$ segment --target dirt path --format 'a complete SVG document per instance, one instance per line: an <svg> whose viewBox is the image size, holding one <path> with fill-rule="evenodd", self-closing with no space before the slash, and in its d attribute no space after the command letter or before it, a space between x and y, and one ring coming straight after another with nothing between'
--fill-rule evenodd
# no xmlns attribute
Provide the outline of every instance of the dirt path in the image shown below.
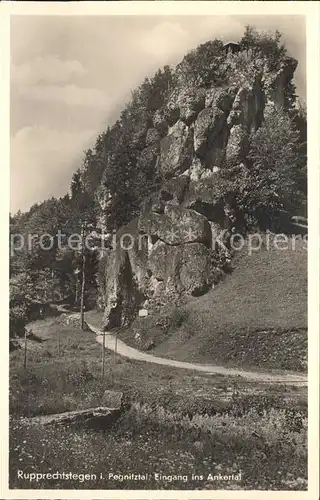
<svg viewBox="0 0 320 500"><path fill-rule="evenodd" d="M230 376L241 377L245 379L258 382L281 383L285 385L300 386L307 386L307 376L301 374L287 373L280 375L269 373L265 373L245 371L219 366L198 364L183 362L165 358L157 357L140 351L129 346L109 332L106 332L105 345L107 349L114 351L117 343L117 353L121 356L136 360L157 364L170 366L183 369L187 369L202 372ZM99 329L87 322L86 322L91 331L96 334L96 341L101 344L103 343L103 334Z"/></svg>

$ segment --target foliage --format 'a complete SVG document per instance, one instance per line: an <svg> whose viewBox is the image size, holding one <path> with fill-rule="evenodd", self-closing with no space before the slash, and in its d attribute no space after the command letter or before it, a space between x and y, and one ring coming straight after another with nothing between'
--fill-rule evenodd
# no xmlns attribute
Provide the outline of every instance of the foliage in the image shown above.
<svg viewBox="0 0 320 500"><path fill-rule="evenodd" d="M274 34L257 30L251 26L247 26L244 35L240 41L241 48L249 52L249 50L256 61L263 60L264 65L264 69L271 73L277 73L284 64L294 60L289 57L286 47L282 42L282 35L277 29ZM289 110L293 108L296 100L295 86L291 79L288 79L284 87L285 101L285 107Z"/></svg>
<svg viewBox="0 0 320 500"><path fill-rule="evenodd" d="M31 250L25 247L14 252L10 259L10 272L12 276L26 272L38 294L37 298L45 299L56 293L62 297L71 296L75 301L82 279L74 273L81 270L81 257L78 251L59 248L57 232L62 231L64 244L70 235L89 231L88 227L102 224L109 233L129 222L138 215L144 198L160 187L162 180L157 168L159 144L146 146L147 130L153 127L153 118L156 111L165 116L170 98L186 86L206 88L212 86L220 87L245 81L248 73L268 71L274 76L288 57L286 49L277 30L275 34L262 33L248 26L240 42L242 52L226 56L221 40L214 39L189 52L175 68L167 66L157 71L153 77L145 79L132 93L131 100L126 104L117 121L99 134L94 145L85 152L82 163L72 177L68 194L60 199L53 198L32 206L24 215L20 212L10 217L10 235L21 234L27 239L32 234L42 235L42 241L49 249L42 249L38 239L32 240ZM263 126L252 135L250 154L243 168L236 167L234 178L235 207L242 224L245 217L265 225L262 214L268 214L268 220L275 218L280 210L292 212L306 196L306 118L304 110L294 107L295 96L292 82L288 81L286 85L286 110L268 116ZM97 255L87 252L86 280L89 285L88 296L93 298L97 288L96 277L98 269ZM100 272L99 281L104 283Z"/></svg>
<svg viewBox="0 0 320 500"><path fill-rule="evenodd" d="M82 332L55 319L38 322L34 327L35 335L39 331L46 342L28 353L27 371L23 369L23 353L15 351L11 356L10 371L10 487L53 488L52 482L26 483L17 480L16 468L27 470L54 470L69 469L71 453L75 468L96 474L106 462L110 471L121 470L121 463L125 462L132 472L158 472L178 474L205 473L210 470L230 474L242 471L242 488L302 489L306 484L306 460L307 404L304 391L300 388L296 391L276 385L249 383L223 376L200 374L175 368L125 360L120 364L112 365L112 355L106 352L105 380L101 381L101 367L97 360L101 354L101 348L89 332ZM124 392L133 405L113 427L111 432L88 432L81 428L63 427L58 428L30 425L26 417L99 406L105 389ZM194 488L203 489L206 483L198 483L190 480L185 483L161 483L162 488ZM76 483L76 487L105 489L105 482ZM137 488L138 483L127 482L115 484L115 488ZM56 334L60 327L61 346L59 358ZM75 488L75 483L64 481L60 488ZM86 362L79 361L80 352L86 352ZM214 489L220 483L210 483L207 488ZM235 486L225 482L223 488ZM150 485L159 489L160 482Z"/></svg>
<svg viewBox="0 0 320 500"><path fill-rule="evenodd" d="M20 273L10 278L9 288L10 294L10 312L9 319L10 337L19 337L23 336L25 327L27 323L30 306L35 296L35 291L31 277L26 273Z"/></svg>
<svg viewBox="0 0 320 500"><path fill-rule="evenodd" d="M225 57L223 49L223 41L216 39L215 40L207 42L201 45L187 54L184 58L181 63L177 65L176 72L176 76L179 81L190 85L192 83L202 87L209 87L213 85L219 86L226 82L226 74L221 71L221 64Z"/></svg>
<svg viewBox="0 0 320 500"><path fill-rule="evenodd" d="M251 50L254 56L263 56L268 63L269 68L271 71L275 71L279 69L281 63L287 55L287 51L285 46L281 41L282 35L277 29L274 34L266 32L262 32L251 26L246 26L244 34L240 41L241 48L245 49L246 51Z"/></svg>
<svg viewBox="0 0 320 500"><path fill-rule="evenodd" d="M270 229L273 221L277 220L281 211L294 214L304 198L303 186L301 186L301 179L306 168L305 161L299 153L299 134L288 114L283 111L274 109L266 117L261 127L251 135L247 165L243 165L238 171L234 184L236 205L239 211L256 220L261 229Z"/></svg>
<svg viewBox="0 0 320 500"><path fill-rule="evenodd" d="M59 199L52 198L34 206L25 214L18 213L10 218L10 230L11 238L14 242L14 235L22 236L24 243L22 250L13 250L10 259L10 271L14 287L17 280L24 281L20 288L22 294L26 293L27 283L31 283L33 293L32 300L54 300L56 295L61 298L70 295L76 296L76 288L81 289L80 277L76 277L75 270L81 268L82 262L80 252L74 246L70 249L67 243L68 237L75 235L80 238L82 233L82 228L91 224L95 226L96 216L96 203L84 186L80 170L73 175L70 188L71 194ZM90 288L96 288L94 277L96 272L97 258L94 252L88 250L86 275L90 294Z"/></svg>
<svg viewBox="0 0 320 500"><path fill-rule="evenodd" d="M286 427L282 412L271 412L263 418L253 414L249 417L235 420L226 416L218 418L208 425L204 417L191 422L176 415L171 415L160 407L150 412L150 408L137 405L124 415L113 427L111 432L94 432L73 428L59 429L34 425L12 419L10 423L10 435L12 446L10 457L10 488L106 489L132 489L193 490L237 489L290 490L306 490L307 484L306 420L300 433L290 431ZM43 480L31 483L27 479L18 481L16 470L69 470L71 452L74 469L97 475L90 481L89 476L82 482L71 480ZM98 471L103 471L107 462L109 472L122 472L124 463L133 474L148 474L147 481L128 480L120 482L106 476L101 479ZM209 472L219 477L219 473L231 476L229 481L208 480ZM170 481L170 475L184 475L186 480ZM154 472L162 473L165 477L155 481ZM241 481L231 478L241 471ZM192 474L202 475L203 479L192 479ZM252 423L258 433L251 430Z"/></svg>
<svg viewBox="0 0 320 500"><path fill-rule="evenodd" d="M297 371L306 371L308 350L307 319L307 245L299 235L288 238L285 246L276 238L280 235L258 233L261 244L249 234L234 252L233 262L234 269L217 287L206 294L179 307L184 319L180 327L170 320L172 314L164 308L159 315L153 314L143 318L136 318L131 327L120 333L120 337L130 346L143 350L147 342L154 341L154 354L182 361L193 362L254 369L258 371L271 369ZM166 322L170 327L164 331L161 326L164 315L169 317ZM141 337L141 342L134 339L137 331Z"/></svg>
<svg viewBox="0 0 320 500"><path fill-rule="evenodd" d="M105 153L105 168L102 178L102 185L111 201L111 206L106 210L105 214L108 230L120 227L131 220L138 212L142 201L145 196L160 185L160 180L151 160L144 169L139 161L140 156L146 145L145 140L148 126L152 126L153 113L164 105L174 84L171 69L167 65L162 70L158 70L152 79L145 79L141 86L132 93L132 98L120 115L120 119L112 128L108 128L105 134L101 134L101 138L108 146Z"/></svg>
<svg viewBox="0 0 320 500"><path fill-rule="evenodd" d="M299 147L298 149L301 167L296 173L297 177L296 180L300 190L304 194L305 200L307 197L307 116L306 103L297 100L295 108L291 111L290 115L293 124L299 134Z"/></svg>
<svg viewBox="0 0 320 500"><path fill-rule="evenodd" d="M27 323L28 319L27 312L27 308L26 304L21 304L19 305L10 307L9 322L9 327L10 337L21 337L24 335L25 327Z"/></svg>

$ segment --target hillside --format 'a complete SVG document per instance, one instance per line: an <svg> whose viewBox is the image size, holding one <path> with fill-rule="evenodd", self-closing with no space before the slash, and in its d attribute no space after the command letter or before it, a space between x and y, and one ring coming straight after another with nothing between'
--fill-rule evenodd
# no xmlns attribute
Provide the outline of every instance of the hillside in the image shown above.
<svg viewBox="0 0 320 500"><path fill-rule="evenodd" d="M76 309L83 303L87 310L97 307L104 312L101 327L106 330L128 328L144 309L150 317L163 317L167 308L173 307L189 319L158 351L185 358L206 356L236 363L252 363L251 338L244 338L244 353L231 355L232 342L222 350L217 335L251 335L255 330L303 328L305 309L293 303L302 304L306 287L295 293L294 270L300 268L298 252L260 252L247 258L233 259L233 241L253 233L262 234L267 230L290 233L290 221L306 200L306 115L298 104L293 80L298 61L289 55L281 40L281 34L260 33L248 26L241 40L227 44L219 40L210 40L191 51L174 67L166 66L132 92L132 99L124 108L117 122L99 135L94 148L87 151L82 166L73 176L69 194L58 200L53 198L31 208L27 214L18 214L11 218L11 233L45 235L53 244L44 248L37 240L31 249L19 249L11 256L11 330L13 335L21 335L33 305L55 300L67 301ZM262 353L273 348L270 331L265 337L258 363L269 363ZM69 246L69 236L77 234L85 248ZM284 356L280 364L292 368L290 358ZM57 234L62 231L64 235L62 249ZM92 239L88 245L82 240L87 236ZM282 341L290 334L282 332ZM205 336L211 330L217 334ZM277 355L273 364L280 362Z"/></svg>
<svg viewBox="0 0 320 500"><path fill-rule="evenodd" d="M299 490L307 488L307 400L306 373L307 363L307 224L303 216L307 198L306 115L296 96L293 78L298 62L286 50L279 33L261 33L248 26L240 40L225 44L220 40L210 40L188 53L176 67L166 66L135 89L115 124L103 131L71 180L70 193L61 198L47 200L11 217L10 296L10 335L16 338L10 354L10 488L106 489L261 490ZM82 419L52 427L52 414L84 410L96 419L94 430L83 426ZM37 478L19 477L17 471L72 471L83 478ZM114 409L115 399L124 402L115 421L100 420L100 410ZM37 235L29 249L15 243L14 234L28 236ZM148 474L144 481L114 479L117 474ZM209 367L180 364L177 360L213 365ZM277 239L282 232L288 243L288 249ZM292 237L298 231L305 235L304 240ZM77 245L69 240L76 235ZM47 317L54 310L57 317Z"/></svg>
<svg viewBox="0 0 320 500"><path fill-rule="evenodd" d="M176 309L169 308L162 316L150 316L146 318L137 318L130 329L123 333L123 338L136 347L152 350L155 354L181 360L239 366L245 368L268 367L274 369L302 370L306 369L307 345L307 254L304 243L296 242L296 250L268 250L264 249L249 256L244 250L234 260L235 270L218 286L203 296L189 301L186 305ZM140 336L139 342L133 340L138 331Z"/></svg>

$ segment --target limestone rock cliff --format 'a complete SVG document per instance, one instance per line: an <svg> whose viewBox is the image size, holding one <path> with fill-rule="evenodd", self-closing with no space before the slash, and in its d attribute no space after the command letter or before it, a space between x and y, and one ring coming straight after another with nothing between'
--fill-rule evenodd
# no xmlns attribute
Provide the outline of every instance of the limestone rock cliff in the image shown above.
<svg viewBox="0 0 320 500"><path fill-rule="evenodd" d="M106 258L104 296L105 301L104 328L127 325L143 306L151 312L168 303L174 304L186 298L203 294L213 287L229 264L228 238L238 222L232 210L232 183L228 177L228 169L235 168L241 169L248 153L251 132L259 128L270 106L281 107L284 103L284 87L292 77L298 62L288 57L278 72L267 70L263 61L247 61L241 68L233 63L234 59L244 57L239 54L234 56L228 55L225 64L230 74L229 83L221 86L215 84L206 88L198 88L184 84L175 88L165 106L155 112L152 120L145 132L145 145L139 161L145 165L151 164L164 178L162 187L143 201L140 215L130 224L117 233L117 243ZM215 237L223 232L223 246Z"/></svg>

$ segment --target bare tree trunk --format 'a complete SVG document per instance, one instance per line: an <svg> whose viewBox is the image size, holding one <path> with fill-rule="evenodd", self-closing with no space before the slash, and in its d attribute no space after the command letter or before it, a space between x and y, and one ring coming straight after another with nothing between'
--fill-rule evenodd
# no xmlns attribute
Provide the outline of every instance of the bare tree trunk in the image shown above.
<svg viewBox="0 0 320 500"><path fill-rule="evenodd" d="M81 329L84 330L84 302L85 282L85 269L86 259L85 254L83 249L82 262L82 280L81 299L80 309L81 323Z"/></svg>
<svg viewBox="0 0 320 500"><path fill-rule="evenodd" d="M27 329L25 328L24 338L25 342L24 349L24 369L28 368L27 367Z"/></svg>
<svg viewBox="0 0 320 500"><path fill-rule="evenodd" d="M116 408L98 407L65 412L60 414L48 415L42 415L30 418L28 423L39 425L70 425L74 424L81 425L91 425L96 428L104 428L106 424L110 424L110 425L116 421L124 411L124 407L120 407Z"/></svg>
<svg viewBox="0 0 320 500"><path fill-rule="evenodd" d="M54 270L52 267L51 272L51 284L52 282L51 291L51 301L53 304L54 298Z"/></svg>
<svg viewBox="0 0 320 500"><path fill-rule="evenodd" d="M107 333L103 332L103 336L102 351L102 380L104 380L105 368L105 336L106 334Z"/></svg>
<svg viewBox="0 0 320 500"><path fill-rule="evenodd" d="M82 227L82 241L81 245L82 265L82 281L81 294L80 311L81 325L81 329L83 330L85 329L84 314L84 303L85 283L86 263L86 259L84 242L85 230L85 226L83 222Z"/></svg>
<svg viewBox="0 0 320 500"><path fill-rule="evenodd" d="M61 351L61 343L60 332L60 328L58 331L58 357L60 357Z"/></svg>
<svg viewBox="0 0 320 500"><path fill-rule="evenodd" d="M117 332L115 332L115 343L114 358L114 364L116 364L117 354Z"/></svg>
<svg viewBox="0 0 320 500"><path fill-rule="evenodd" d="M78 305L79 301L79 282L78 273L76 276L76 280L75 297L75 304Z"/></svg>

